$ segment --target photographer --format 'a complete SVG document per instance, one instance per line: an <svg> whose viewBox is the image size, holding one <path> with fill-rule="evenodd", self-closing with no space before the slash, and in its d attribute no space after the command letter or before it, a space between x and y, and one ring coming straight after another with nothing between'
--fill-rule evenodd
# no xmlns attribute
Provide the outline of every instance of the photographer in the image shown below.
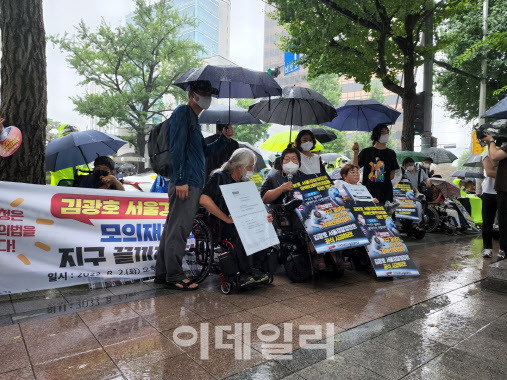
<svg viewBox="0 0 507 380"><path fill-rule="evenodd" d="M80 176L75 187L103 189L125 190L121 182L113 175L114 165L114 161L110 157L104 156L99 156L94 162L94 169L91 174L84 176Z"/></svg>
<svg viewBox="0 0 507 380"><path fill-rule="evenodd" d="M500 260L505 259L505 253L507 249L507 144L504 143L501 148L497 147L495 140L491 135L484 133L485 136L481 139L488 145L488 153L491 160L499 162L496 175L496 179L494 189L497 193L497 203L500 234L500 248L498 254L498 259Z"/></svg>

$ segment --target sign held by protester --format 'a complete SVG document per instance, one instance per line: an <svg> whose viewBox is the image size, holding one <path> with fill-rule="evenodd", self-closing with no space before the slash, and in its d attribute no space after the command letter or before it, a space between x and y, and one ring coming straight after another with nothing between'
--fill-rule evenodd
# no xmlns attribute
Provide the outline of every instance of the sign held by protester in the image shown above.
<svg viewBox="0 0 507 380"><path fill-rule="evenodd" d="M414 200L414 192L411 187L410 183L402 183L404 182L398 184L396 188L393 191L393 198L401 204L396 208L395 214L396 218L403 219L407 219L416 221L420 221L420 220L416 204Z"/></svg>
<svg viewBox="0 0 507 380"><path fill-rule="evenodd" d="M419 276L419 272L410 257L406 246L400 238L400 234L393 221L386 212L384 207L369 202L359 201L361 202L347 201L349 208L354 216L368 232L368 236L369 244L366 248L376 273L377 277Z"/></svg>
<svg viewBox="0 0 507 380"><path fill-rule="evenodd" d="M280 243L273 225L267 221L268 214L255 184L252 180L238 183L224 185L220 185L221 190L237 231L247 255L250 255Z"/></svg>
<svg viewBox="0 0 507 380"><path fill-rule="evenodd" d="M22 133L18 128L14 126L10 126L2 129L0 125L0 157L6 157L10 156L16 152L20 146L22 141Z"/></svg>
<svg viewBox="0 0 507 380"><path fill-rule="evenodd" d="M297 210L298 215L312 241L317 253L322 253L341 250L365 245L369 243L366 236L366 231L360 228L352 214L344 207L344 203L338 191L331 182L327 175L318 177L312 176L302 176L303 179L299 182L294 184L294 197L303 201L303 203Z"/></svg>

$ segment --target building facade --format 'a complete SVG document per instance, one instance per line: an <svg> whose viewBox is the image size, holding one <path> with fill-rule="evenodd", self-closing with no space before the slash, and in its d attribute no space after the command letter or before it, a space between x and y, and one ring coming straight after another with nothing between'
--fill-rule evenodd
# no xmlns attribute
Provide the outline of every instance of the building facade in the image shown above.
<svg viewBox="0 0 507 380"><path fill-rule="evenodd" d="M191 39L204 47L203 57L208 57L218 55L228 58L230 51L230 9L231 7L230 0L173 0L174 6L181 15L189 16L197 21L194 27L189 27L182 32L182 38L187 38Z"/></svg>

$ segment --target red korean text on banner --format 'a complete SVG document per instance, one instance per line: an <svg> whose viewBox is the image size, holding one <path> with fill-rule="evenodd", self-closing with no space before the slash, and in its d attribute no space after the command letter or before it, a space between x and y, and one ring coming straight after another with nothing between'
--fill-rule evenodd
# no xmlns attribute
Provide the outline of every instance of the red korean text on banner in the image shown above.
<svg viewBox="0 0 507 380"><path fill-rule="evenodd" d="M54 217L62 219L72 219L86 224L93 225L91 219L133 219L137 218L148 219L164 219L167 217L169 204L166 198L155 199L151 198L135 198L135 199L123 197L70 194L60 194L52 195L51 202L51 213Z"/></svg>

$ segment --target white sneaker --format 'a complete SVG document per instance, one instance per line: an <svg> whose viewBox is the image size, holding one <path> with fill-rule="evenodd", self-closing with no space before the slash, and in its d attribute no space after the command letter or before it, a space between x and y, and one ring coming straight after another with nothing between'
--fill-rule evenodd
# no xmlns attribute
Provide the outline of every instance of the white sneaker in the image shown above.
<svg viewBox="0 0 507 380"><path fill-rule="evenodd" d="M501 260L505 259L506 257L506 252L503 250L499 250L498 253L498 259Z"/></svg>
<svg viewBox="0 0 507 380"><path fill-rule="evenodd" d="M485 258L491 258L493 253L492 249L484 249L482 252L482 256Z"/></svg>

